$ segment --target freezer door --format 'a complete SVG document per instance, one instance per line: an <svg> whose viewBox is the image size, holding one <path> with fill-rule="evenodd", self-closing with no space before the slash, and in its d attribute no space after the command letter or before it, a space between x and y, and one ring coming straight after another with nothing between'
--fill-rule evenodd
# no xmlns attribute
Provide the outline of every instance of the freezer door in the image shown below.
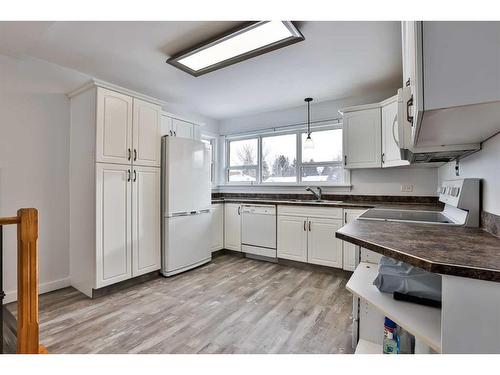
<svg viewBox="0 0 500 375"><path fill-rule="evenodd" d="M162 248L162 272L166 277L192 268L211 260L210 239L210 212L198 214L163 218Z"/></svg>
<svg viewBox="0 0 500 375"><path fill-rule="evenodd" d="M176 213L189 213L195 211L210 209L211 203L210 168L211 161L210 158L210 150L207 145L200 141L184 138L164 136L162 139L162 196L163 216L168 217Z"/></svg>

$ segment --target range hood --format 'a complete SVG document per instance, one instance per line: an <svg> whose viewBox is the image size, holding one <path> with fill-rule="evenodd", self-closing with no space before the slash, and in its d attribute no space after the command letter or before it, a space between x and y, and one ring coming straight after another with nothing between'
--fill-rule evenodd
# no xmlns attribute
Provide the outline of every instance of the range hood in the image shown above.
<svg viewBox="0 0 500 375"><path fill-rule="evenodd" d="M436 117L434 113L418 113L418 127L411 111L413 107L413 95L411 86L408 86L398 90L398 108L397 123L398 143L402 159L408 161L412 164L419 163L446 163L452 161L458 160L480 150L481 146L480 143L448 144L440 145L435 145L435 140L443 140L443 132L449 132L452 127L456 111L440 111ZM425 133L423 134L421 123L425 122ZM423 117L429 117L424 121ZM425 140L421 143L422 138Z"/></svg>

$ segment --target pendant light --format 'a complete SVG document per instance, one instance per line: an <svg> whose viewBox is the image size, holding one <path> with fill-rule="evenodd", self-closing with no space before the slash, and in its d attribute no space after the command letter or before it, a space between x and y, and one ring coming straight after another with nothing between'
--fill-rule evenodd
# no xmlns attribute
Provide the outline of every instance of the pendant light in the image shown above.
<svg viewBox="0 0 500 375"><path fill-rule="evenodd" d="M308 112L307 119L307 123L308 127L307 128L307 137L304 144L304 148L307 149L313 149L314 147L314 143L311 137L310 122L310 102L314 99L310 98L305 98L304 101L307 102L307 108Z"/></svg>

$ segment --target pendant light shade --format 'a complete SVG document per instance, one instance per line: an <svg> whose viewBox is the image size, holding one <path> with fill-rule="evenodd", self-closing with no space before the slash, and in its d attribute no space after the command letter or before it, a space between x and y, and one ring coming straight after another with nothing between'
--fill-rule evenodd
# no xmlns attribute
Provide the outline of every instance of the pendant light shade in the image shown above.
<svg viewBox="0 0 500 375"><path fill-rule="evenodd" d="M304 144L304 148L307 149L313 149L314 147L314 143L311 137L310 122L310 102L314 99L310 98L305 98L304 101L307 102L307 137Z"/></svg>

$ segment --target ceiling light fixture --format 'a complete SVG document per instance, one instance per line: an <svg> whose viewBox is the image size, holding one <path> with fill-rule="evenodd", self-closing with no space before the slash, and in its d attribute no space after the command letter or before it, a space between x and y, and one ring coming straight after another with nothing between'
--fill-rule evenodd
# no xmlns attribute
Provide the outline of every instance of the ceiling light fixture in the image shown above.
<svg viewBox="0 0 500 375"><path fill-rule="evenodd" d="M196 77L207 73L242 61L298 42L304 40L304 37L291 21L261 21L247 23L226 33L180 53L168 59L167 63L172 65Z"/></svg>
<svg viewBox="0 0 500 375"><path fill-rule="evenodd" d="M309 149L313 149L314 147L314 143L311 137L310 122L310 103L313 99L308 97L303 100L308 103L307 104L307 137L305 141L304 148Z"/></svg>

